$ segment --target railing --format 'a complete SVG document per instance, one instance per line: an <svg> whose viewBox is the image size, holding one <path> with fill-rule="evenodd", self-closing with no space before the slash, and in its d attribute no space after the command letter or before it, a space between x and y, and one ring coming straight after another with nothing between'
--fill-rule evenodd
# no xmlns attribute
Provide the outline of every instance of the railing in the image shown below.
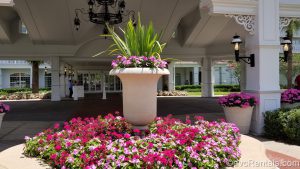
<svg viewBox="0 0 300 169"><path fill-rule="evenodd" d="M11 65L18 64L28 64L28 62L23 60L0 60L0 64L13 64Z"/></svg>

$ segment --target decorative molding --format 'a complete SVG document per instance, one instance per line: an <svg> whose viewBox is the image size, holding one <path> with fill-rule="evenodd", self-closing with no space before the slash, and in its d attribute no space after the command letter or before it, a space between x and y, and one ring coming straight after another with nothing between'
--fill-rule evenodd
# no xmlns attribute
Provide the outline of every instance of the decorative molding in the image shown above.
<svg viewBox="0 0 300 169"><path fill-rule="evenodd" d="M279 23L279 27L280 31L281 31L290 24L291 21L295 20L300 21L300 18L298 17L280 17Z"/></svg>
<svg viewBox="0 0 300 169"><path fill-rule="evenodd" d="M237 15L225 14L226 17L234 18L236 22L240 25L242 25L246 31L248 31L250 35L254 35L255 31L255 15Z"/></svg>

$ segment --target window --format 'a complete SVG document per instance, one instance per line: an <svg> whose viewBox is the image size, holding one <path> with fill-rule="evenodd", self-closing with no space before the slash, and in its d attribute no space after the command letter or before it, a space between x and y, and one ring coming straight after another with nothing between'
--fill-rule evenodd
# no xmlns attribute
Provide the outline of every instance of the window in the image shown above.
<svg viewBox="0 0 300 169"><path fill-rule="evenodd" d="M30 76L29 74L21 73L15 73L10 75L10 87L13 88L30 88Z"/></svg>
<svg viewBox="0 0 300 169"><path fill-rule="evenodd" d="M19 33L20 32L22 34L28 34L28 31L24 23L20 21Z"/></svg>
<svg viewBox="0 0 300 169"><path fill-rule="evenodd" d="M51 80L51 73L45 73L45 88L50 89L51 89L52 82L51 84L52 81Z"/></svg>

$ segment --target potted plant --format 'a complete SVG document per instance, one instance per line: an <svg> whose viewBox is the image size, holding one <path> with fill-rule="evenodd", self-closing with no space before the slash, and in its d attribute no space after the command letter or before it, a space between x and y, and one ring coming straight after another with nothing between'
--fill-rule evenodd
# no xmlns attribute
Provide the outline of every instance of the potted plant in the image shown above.
<svg viewBox="0 0 300 169"><path fill-rule="evenodd" d="M258 103L256 98L255 97L245 93L233 93L226 96L224 96L219 98L219 104L223 107L225 114L226 120L231 123L235 123L239 128L241 133L244 134L250 133L249 132L251 122L252 114L254 106Z"/></svg>
<svg viewBox="0 0 300 169"><path fill-rule="evenodd" d="M109 34L105 36L111 37L114 43L109 48L109 54L117 56L117 58L112 61L112 69L109 74L118 76L122 80L123 98L123 114L126 120L135 127L140 129L147 128L147 125L153 121L157 114L157 82L161 76L170 74L169 70L166 68L167 62L161 59L160 54L163 50L166 44L160 42L161 34L155 33L152 23L148 25L142 25L139 17L136 27L132 20L129 20L124 30L120 28L124 36L119 36L113 29L108 26Z"/></svg>
<svg viewBox="0 0 300 169"><path fill-rule="evenodd" d="M3 104L5 103L0 102L0 129L1 127L3 118L6 112L7 113L10 109L9 105Z"/></svg>
<svg viewBox="0 0 300 169"><path fill-rule="evenodd" d="M281 92L281 107L284 108L292 108L299 107L300 105L300 90L296 89L289 89L285 90L282 94Z"/></svg>

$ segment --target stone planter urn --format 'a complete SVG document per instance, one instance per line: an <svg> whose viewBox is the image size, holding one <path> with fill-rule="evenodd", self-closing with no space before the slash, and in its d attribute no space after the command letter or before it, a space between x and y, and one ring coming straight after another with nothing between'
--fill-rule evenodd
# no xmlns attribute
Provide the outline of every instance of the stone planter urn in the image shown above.
<svg viewBox="0 0 300 169"><path fill-rule="evenodd" d="M0 129L1 127L3 118L5 114L6 113L0 113Z"/></svg>
<svg viewBox="0 0 300 169"><path fill-rule="evenodd" d="M236 124L239 129L241 134L248 134L249 132L250 127L251 123L252 114L253 110L254 107L241 108L242 107L223 107L225 114L225 115L227 122L233 123Z"/></svg>
<svg viewBox="0 0 300 169"><path fill-rule="evenodd" d="M282 102L281 104L281 108L285 108L290 109L298 107L300 107L300 102L296 102L291 104L289 103Z"/></svg>
<svg viewBox="0 0 300 169"><path fill-rule="evenodd" d="M168 69L152 68L123 68L121 69L112 69L109 73L110 75L114 75L118 76L121 80L122 84L123 96L123 114L126 121L132 124L134 128L147 129L147 125L152 122L156 118L157 114L157 85L159 78L163 75L169 75L170 73Z"/></svg>

